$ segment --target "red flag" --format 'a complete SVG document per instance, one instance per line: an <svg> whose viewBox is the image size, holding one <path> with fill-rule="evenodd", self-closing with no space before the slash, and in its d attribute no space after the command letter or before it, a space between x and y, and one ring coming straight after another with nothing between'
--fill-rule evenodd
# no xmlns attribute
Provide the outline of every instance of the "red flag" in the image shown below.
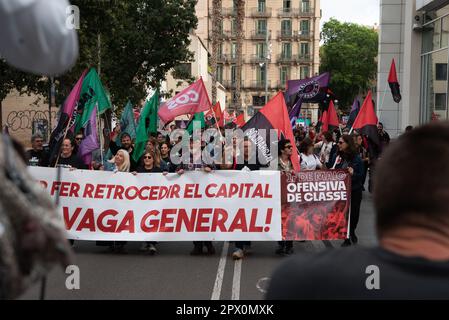
<svg viewBox="0 0 449 320"><path fill-rule="evenodd" d="M321 133L329 130L329 117L328 112L326 109L322 114L321 118L320 119L322 120L320 120L322 124L321 129Z"/></svg>
<svg viewBox="0 0 449 320"><path fill-rule="evenodd" d="M372 99L372 95L371 91L369 91L357 116L352 127L353 129L357 129L360 133L366 135L375 143L379 145L380 143L377 128L378 119L375 113Z"/></svg>
<svg viewBox="0 0 449 320"><path fill-rule="evenodd" d="M200 79L182 91L174 97L163 104L159 109L158 114L161 120L165 123L167 123L173 120L178 116L188 114L192 115L196 113L207 111L211 108L211 103L209 98L205 87L202 78Z"/></svg>
<svg viewBox="0 0 449 320"><path fill-rule="evenodd" d="M244 126L246 122L244 116L244 114L242 113L238 116L237 116L233 122L240 128Z"/></svg>
<svg viewBox="0 0 449 320"><path fill-rule="evenodd" d="M397 77L396 67L395 64L395 60L393 59L391 64L390 69L388 80L392 95L395 102L398 103L400 102L402 98L400 92L400 86Z"/></svg>
<svg viewBox="0 0 449 320"><path fill-rule="evenodd" d="M296 172L300 171L299 159L292 128L285 100L282 92L279 92L276 96L271 99L260 111L249 120L241 130L245 131L252 128L259 129L277 129L279 134L278 138L280 139L282 135L292 143L293 150L291 158L292 164ZM269 140L267 136L265 140L268 144Z"/></svg>
<svg viewBox="0 0 449 320"><path fill-rule="evenodd" d="M216 105L205 114L205 117L208 118L214 119L220 128L224 126L224 115L219 102L217 102Z"/></svg>
<svg viewBox="0 0 449 320"><path fill-rule="evenodd" d="M339 127L339 121L338 117L333 101L331 100L329 105L328 112L328 131L333 131L334 129Z"/></svg>

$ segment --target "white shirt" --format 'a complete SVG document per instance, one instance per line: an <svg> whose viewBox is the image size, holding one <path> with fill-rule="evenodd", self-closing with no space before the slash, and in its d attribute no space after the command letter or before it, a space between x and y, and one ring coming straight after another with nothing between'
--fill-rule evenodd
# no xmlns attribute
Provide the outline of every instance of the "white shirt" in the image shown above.
<svg viewBox="0 0 449 320"><path fill-rule="evenodd" d="M78 42L76 30L67 27L66 22L70 15L66 12L71 4L66 0L0 0L0 55L10 64L20 69L40 75L53 75L62 74L74 64L78 56Z"/></svg>
<svg viewBox="0 0 449 320"><path fill-rule="evenodd" d="M315 148L320 148L319 159L322 159L323 155L325 159L325 163L329 162L330 153L333 146L333 142L324 143L324 141L322 141L315 144Z"/></svg>
<svg viewBox="0 0 449 320"><path fill-rule="evenodd" d="M322 165L318 157L313 154L309 155L304 155L306 154L302 153L299 155L301 156L301 160L300 169L303 170L307 171L312 170L316 170L317 168L321 168Z"/></svg>

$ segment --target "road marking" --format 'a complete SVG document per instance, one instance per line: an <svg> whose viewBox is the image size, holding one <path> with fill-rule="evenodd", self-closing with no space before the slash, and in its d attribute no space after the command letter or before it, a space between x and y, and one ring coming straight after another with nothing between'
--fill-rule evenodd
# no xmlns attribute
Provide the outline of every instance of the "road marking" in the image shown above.
<svg viewBox="0 0 449 320"><path fill-rule="evenodd" d="M260 278L256 284L256 288L262 293L265 294L267 292L270 280L272 279L268 277L262 277L264 278Z"/></svg>
<svg viewBox="0 0 449 320"><path fill-rule="evenodd" d="M231 300L239 300L240 298L240 283L241 275L242 259L240 259L235 261L234 268L233 282L232 289L232 295Z"/></svg>
<svg viewBox="0 0 449 320"><path fill-rule="evenodd" d="M211 300L219 300L220 298L223 280L226 263L229 245L229 242L224 242L220 259L218 267L217 274L212 294Z"/></svg>

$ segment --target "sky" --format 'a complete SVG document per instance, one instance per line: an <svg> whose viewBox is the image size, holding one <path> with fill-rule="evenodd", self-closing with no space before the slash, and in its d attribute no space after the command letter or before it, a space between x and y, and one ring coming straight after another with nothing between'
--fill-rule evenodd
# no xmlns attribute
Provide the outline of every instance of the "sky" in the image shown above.
<svg viewBox="0 0 449 320"><path fill-rule="evenodd" d="M344 22L351 22L365 25L374 26L375 23L379 24L379 0L320 0L321 4L322 14L321 26L332 17Z"/></svg>

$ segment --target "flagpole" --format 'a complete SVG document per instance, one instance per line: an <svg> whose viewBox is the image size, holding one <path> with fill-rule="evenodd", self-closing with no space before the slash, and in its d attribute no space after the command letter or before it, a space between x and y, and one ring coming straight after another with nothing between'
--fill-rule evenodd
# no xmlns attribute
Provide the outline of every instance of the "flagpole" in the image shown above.
<svg viewBox="0 0 449 320"><path fill-rule="evenodd" d="M100 145L101 163L103 166L104 162L104 156L103 158L104 147L103 145L104 141L102 141L103 131L101 127L101 121L99 117L98 104L98 103L96 104L97 110L96 114L97 122L97 130L99 134Z"/></svg>

